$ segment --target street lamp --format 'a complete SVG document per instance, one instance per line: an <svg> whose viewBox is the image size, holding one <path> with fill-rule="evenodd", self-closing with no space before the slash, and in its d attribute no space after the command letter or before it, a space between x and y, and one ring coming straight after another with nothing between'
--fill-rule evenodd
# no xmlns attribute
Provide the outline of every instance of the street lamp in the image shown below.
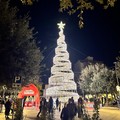
<svg viewBox="0 0 120 120"><path fill-rule="evenodd" d="M118 79L118 74L116 73L118 73L117 69L118 65L117 67L117 62L114 62L115 66L115 71L117 83L116 90L118 91L119 95L119 100L120 98L120 87Z"/></svg>
<svg viewBox="0 0 120 120"><path fill-rule="evenodd" d="M3 98L4 100L4 96L7 89L6 85L4 85L2 86L3 92Z"/></svg>
<svg viewBox="0 0 120 120"><path fill-rule="evenodd" d="M117 81L118 87L119 85L118 77L117 74L118 76L117 71L117 62L114 62L115 66L115 72Z"/></svg>

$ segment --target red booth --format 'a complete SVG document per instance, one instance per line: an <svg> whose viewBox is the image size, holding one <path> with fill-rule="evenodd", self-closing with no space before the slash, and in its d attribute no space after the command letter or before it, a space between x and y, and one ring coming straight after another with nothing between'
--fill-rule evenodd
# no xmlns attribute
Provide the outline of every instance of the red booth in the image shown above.
<svg viewBox="0 0 120 120"><path fill-rule="evenodd" d="M23 89L19 92L18 97L19 98L23 99L24 100L25 98L25 102L24 107L33 107L34 106L38 108L40 104L40 96L38 88L33 84L28 84L30 85L27 85L21 88Z"/></svg>

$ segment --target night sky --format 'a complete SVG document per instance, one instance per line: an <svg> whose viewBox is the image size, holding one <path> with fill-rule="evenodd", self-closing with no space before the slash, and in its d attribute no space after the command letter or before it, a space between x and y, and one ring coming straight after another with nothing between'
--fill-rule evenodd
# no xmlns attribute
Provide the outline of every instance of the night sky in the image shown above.
<svg viewBox="0 0 120 120"><path fill-rule="evenodd" d="M76 15L69 16L65 11L65 13L61 13L58 11L59 7L59 1L57 0L39 0L39 2L35 3L31 6L19 5L20 11L22 13L27 13L29 10L29 14L31 18L31 20L30 25L35 28L36 31L38 31L37 37L37 41L42 41L39 45L41 49L41 50L46 46L47 48L44 53L45 57L43 61L43 63L47 63L47 67L51 67L53 63L52 64L52 60L54 56L55 55L54 50L57 44L56 43L58 37L58 32L59 32L57 24L58 22L62 21L66 24L64 32L66 38L65 40L68 45L68 51L70 54L70 60L74 65L78 60L82 60L84 59L88 56L92 56L96 61L101 61L109 67L113 67L113 62L116 61L116 58L119 54L120 49L119 44L120 38L119 34L120 24L120 0L118 0L117 4L116 4L115 8L104 10L100 7L99 6L92 11L85 11L84 14L84 21L85 25L83 29L78 28L78 19Z"/></svg>

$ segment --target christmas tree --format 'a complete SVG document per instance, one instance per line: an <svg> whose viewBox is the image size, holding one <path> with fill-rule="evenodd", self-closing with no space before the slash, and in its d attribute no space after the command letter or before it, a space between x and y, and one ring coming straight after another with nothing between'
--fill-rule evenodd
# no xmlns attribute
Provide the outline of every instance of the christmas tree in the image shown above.
<svg viewBox="0 0 120 120"><path fill-rule="evenodd" d="M54 98L59 98L61 102L67 102L69 98L73 97L76 102L79 96L76 91L77 90L76 83L74 81L74 74L71 68L71 63L69 59L69 54L67 50L67 45L65 41L65 36L63 32L63 31L65 24L64 25L61 21L59 24L58 22L58 28L60 29L59 34L59 38L57 40L57 47L55 49L55 57L53 59L53 66L51 68L51 75L48 82L49 82L49 85L47 89L46 90L46 96L48 99L51 95Z"/></svg>

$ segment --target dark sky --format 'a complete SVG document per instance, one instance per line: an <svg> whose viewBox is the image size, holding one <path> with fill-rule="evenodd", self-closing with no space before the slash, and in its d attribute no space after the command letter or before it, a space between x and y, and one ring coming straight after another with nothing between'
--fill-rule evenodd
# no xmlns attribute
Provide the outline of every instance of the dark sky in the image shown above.
<svg viewBox="0 0 120 120"><path fill-rule="evenodd" d="M118 56L119 55L120 47L119 41L120 37L120 29L120 0L118 0L117 4L116 4L115 8L110 9L106 10L103 10L102 7L98 7L93 11L85 11L84 14L84 19L85 25L83 29L79 29L78 24L78 19L76 15L69 16L67 13L61 13L58 11L59 7L59 1L57 0L39 0L39 2L35 3L31 6L26 6L22 5L20 8L20 12L22 12L27 13L29 10L29 14L31 17L31 21L30 23L33 28L34 26L36 31L38 31L37 40L37 41L41 41L40 48L43 49L46 45L47 47L44 54L46 58L42 61L45 63L49 63L47 67L51 67L52 63L52 59L54 55L54 50L56 46L56 42L58 37L58 32L57 23L61 21L62 21L66 24L65 28L64 33L66 37L66 42L68 45L68 50L70 54L70 61L74 64L77 60L81 60L87 58L85 57L90 56L94 57L94 60L99 61L103 61L107 66L111 67L113 66L113 62L116 61L116 56Z"/></svg>

